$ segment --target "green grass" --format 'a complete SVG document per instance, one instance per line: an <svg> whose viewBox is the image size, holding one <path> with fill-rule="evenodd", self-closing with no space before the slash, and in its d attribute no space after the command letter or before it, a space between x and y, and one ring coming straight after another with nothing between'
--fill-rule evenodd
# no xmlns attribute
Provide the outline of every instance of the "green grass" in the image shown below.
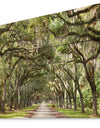
<svg viewBox="0 0 100 128"><path fill-rule="evenodd" d="M69 117L70 118L100 118L100 116L97 117L93 116L92 117L92 112L88 112L86 111L85 113L81 113L81 109L78 109L78 111L75 111L71 109L60 108L57 106L56 105L54 109L58 111L59 112L60 112L65 115ZM51 107L52 107L52 104L46 104Z"/></svg>
<svg viewBox="0 0 100 128"><path fill-rule="evenodd" d="M18 110L17 110L13 112L6 111L6 113L5 114L1 114L0 112L0 118L21 118L25 117L28 111L33 110L40 105L38 104L34 104L36 105L33 105L29 107L25 107L24 109Z"/></svg>

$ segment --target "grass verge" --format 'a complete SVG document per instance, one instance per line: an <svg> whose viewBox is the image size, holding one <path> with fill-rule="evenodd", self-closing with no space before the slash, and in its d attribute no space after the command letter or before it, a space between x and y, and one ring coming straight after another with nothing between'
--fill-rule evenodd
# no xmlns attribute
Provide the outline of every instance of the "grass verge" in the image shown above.
<svg viewBox="0 0 100 128"><path fill-rule="evenodd" d="M60 112L64 115L69 117L70 118L100 118L100 113L98 117L97 115L96 117L92 115L92 112L88 112L86 111L85 113L81 113L81 111L79 108L78 111L75 111L72 109L61 108L57 106L56 105L54 109L58 111L59 112ZM52 104L46 104L51 107L52 107Z"/></svg>
<svg viewBox="0 0 100 128"><path fill-rule="evenodd" d="M36 109L39 105L40 104L35 104L29 107L26 107L20 110L10 111L11 112L7 111L3 114L0 113L0 118L24 118L26 115L28 111Z"/></svg>

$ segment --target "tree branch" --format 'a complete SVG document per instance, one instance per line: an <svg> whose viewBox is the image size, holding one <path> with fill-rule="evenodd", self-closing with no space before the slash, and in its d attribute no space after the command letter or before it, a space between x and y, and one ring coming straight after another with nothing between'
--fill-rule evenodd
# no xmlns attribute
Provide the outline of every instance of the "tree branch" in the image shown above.
<svg viewBox="0 0 100 128"><path fill-rule="evenodd" d="M9 24L11 25L7 25L8 27L4 29L1 29L0 35L5 32L9 31L9 30L14 23Z"/></svg>
<svg viewBox="0 0 100 128"><path fill-rule="evenodd" d="M93 5L91 5L91 6L84 9L82 9L76 12L73 12L73 14L69 14L68 12L68 17L72 17L80 14L89 12L90 10L97 6L97 4Z"/></svg>
<svg viewBox="0 0 100 128"><path fill-rule="evenodd" d="M86 63L89 61L94 59L97 58L100 53L100 45L99 47L96 54L92 56L86 60Z"/></svg>

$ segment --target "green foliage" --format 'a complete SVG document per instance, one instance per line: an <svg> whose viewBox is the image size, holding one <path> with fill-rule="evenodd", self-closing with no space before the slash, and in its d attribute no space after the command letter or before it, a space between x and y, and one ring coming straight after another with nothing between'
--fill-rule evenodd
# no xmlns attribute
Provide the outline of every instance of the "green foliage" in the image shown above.
<svg viewBox="0 0 100 128"><path fill-rule="evenodd" d="M59 18L55 19L50 25L49 28L54 32L56 36L58 36L62 34L64 30L64 24L63 20L62 20Z"/></svg>
<svg viewBox="0 0 100 128"><path fill-rule="evenodd" d="M39 106L39 104L35 104L29 107L27 107L23 109L13 112L7 112L4 114L0 114L0 118L25 118L25 116L26 116L28 111L33 110Z"/></svg>
<svg viewBox="0 0 100 128"><path fill-rule="evenodd" d="M66 47L65 46L61 46L57 48L57 51L61 52L62 54L66 53Z"/></svg>
<svg viewBox="0 0 100 128"><path fill-rule="evenodd" d="M55 56L55 61L59 63L60 61L61 63L61 57L59 56Z"/></svg>
<svg viewBox="0 0 100 128"><path fill-rule="evenodd" d="M70 110L69 108L69 110L67 109L56 108L56 110L62 113L70 118L98 118L100 117L91 116L92 112L81 113L80 109L79 111Z"/></svg>

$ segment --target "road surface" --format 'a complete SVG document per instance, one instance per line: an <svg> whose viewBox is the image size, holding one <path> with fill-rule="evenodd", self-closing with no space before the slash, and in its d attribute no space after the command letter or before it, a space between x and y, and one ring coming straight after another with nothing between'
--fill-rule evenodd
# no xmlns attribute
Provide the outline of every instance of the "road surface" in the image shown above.
<svg viewBox="0 0 100 128"><path fill-rule="evenodd" d="M45 102L42 102L40 106L36 111L32 117L33 118L56 118L56 117L46 104Z"/></svg>

